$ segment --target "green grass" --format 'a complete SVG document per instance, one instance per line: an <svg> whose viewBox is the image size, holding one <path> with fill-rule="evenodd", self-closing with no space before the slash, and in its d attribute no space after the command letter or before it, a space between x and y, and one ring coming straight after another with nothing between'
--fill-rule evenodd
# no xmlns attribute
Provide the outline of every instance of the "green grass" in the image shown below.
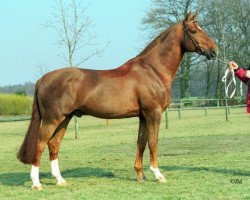
<svg viewBox="0 0 250 200"><path fill-rule="evenodd" d="M133 168L136 151L136 143L138 122L136 118L131 119L111 120L111 127L106 127L105 120L84 116L79 121L81 137L75 141L72 121L62 142L59 160L62 175L69 184L65 187L58 187L55 180L51 176L47 148L42 157L41 170L40 176L43 190L39 192L30 190L31 182L29 177L30 166L26 166L18 162L15 155L24 137L29 121L19 122L8 122L0 123L0 199L131 199L211 199L226 199L250 199L250 134L249 117L245 113L245 108L231 109L230 122L225 121L224 110L209 110L207 118L202 111L183 111L182 119L178 119L178 112L169 112L170 122L170 129L164 130L165 119L162 117L162 125L160 130L158 159L161 171L166 176L168 183L160 184L154 181L154 177L149 168L149 150L145 150L144 163L144 168L148 181L144 183L137 183L135 179L136 175Z"/></svg>

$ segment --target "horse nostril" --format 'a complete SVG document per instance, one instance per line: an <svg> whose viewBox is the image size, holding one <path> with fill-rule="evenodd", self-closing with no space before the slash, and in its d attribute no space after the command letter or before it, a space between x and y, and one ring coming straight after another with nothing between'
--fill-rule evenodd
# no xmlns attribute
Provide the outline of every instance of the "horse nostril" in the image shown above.
<svg viewBox="0 0 250 200"><path fill-rule="evenodd" d="M211 54L214 58L217 54L217 51L213 50L212 49Z"/></svg>

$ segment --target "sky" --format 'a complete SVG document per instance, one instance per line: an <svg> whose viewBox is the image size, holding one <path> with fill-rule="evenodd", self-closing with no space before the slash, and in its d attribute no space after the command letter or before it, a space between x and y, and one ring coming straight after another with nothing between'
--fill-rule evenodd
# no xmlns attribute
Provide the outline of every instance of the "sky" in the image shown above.
<svg viewBox="0 0 250 200"><path fill-rule="evenodd" d="M58 46L57 42L59 38L56 32L50 28L45 28L43 24L50 20L54 19L52 13L54 12L55 0L6 0L1 2L0 11L0 39L1 43L0 52L0 86L19 84L23 84L26 82L35 82L46 70L46 72L65 67L67 64L62 57L66 49ZM84 5L88 6L86 13L92 22L91 32L95 33L95 46L92 48L88 47L78 52L75 59L76 61L86 57L96 49L102 49L107 45L103 53L86 61L80 66L81 68L102 69L110 69L115 68L137 55L145 46L146 42L144 38L145 31L142 31L142 18L145 17L145 12L151 3L151 0L96 0L84 1Z"/></svg>

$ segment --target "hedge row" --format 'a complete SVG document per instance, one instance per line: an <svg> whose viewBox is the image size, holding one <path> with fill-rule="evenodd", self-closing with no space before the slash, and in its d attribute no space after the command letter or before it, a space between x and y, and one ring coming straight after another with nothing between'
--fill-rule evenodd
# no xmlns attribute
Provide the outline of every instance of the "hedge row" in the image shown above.
<svg viewBox="0 0 250 200"><path fill-rule="evenodd" d="M0 115L30 115L32 110L32 107L33 97L29 96L22 96L14 94L1 94L0 92Z"/></svg>

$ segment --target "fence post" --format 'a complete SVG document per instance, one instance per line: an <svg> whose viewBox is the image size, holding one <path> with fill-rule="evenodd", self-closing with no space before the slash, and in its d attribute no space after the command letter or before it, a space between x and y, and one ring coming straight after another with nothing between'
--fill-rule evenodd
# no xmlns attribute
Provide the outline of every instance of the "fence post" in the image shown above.
<svg viewBox="0 0 250 200"><path fill-rule="evenodd" d="M75 128L75 139L78 139L78 134L79 136L78 132L79 134L78 121L78 120L76 116L74 116Z"/></svg>
<svg viewBox="0 0 250 200"><path fill-rule="evenodd" d="M178 116L180 120L181 118L181 109L178 109Z"/></svg>
<svg viewBox="0 0 250 200"><path fill-rule="evenodd" d="M166 119L165 124L165 129L168 129L169 127L169 118L168 111L169 113L168 109L168 107L165 111L165 121Z"/></svg>
<svg viewBox="0 0 250 200"><path fill-rule="evenodd" d="M109 126L110 128L110 124L109 119L106 119L106 126Z"/></svg>
<svg viewBox="0 0 250 200"><path fill-rule="evenodd" d="M207 107L205 107L205 116L207 116Z"/></svg>
<svg viewBox="0 0 250 200"><path fill-rule="evenodd" d="M225 111L226 117L226 121L230 121L228 119L228 107L227 96L225 99Z"/></svg>

